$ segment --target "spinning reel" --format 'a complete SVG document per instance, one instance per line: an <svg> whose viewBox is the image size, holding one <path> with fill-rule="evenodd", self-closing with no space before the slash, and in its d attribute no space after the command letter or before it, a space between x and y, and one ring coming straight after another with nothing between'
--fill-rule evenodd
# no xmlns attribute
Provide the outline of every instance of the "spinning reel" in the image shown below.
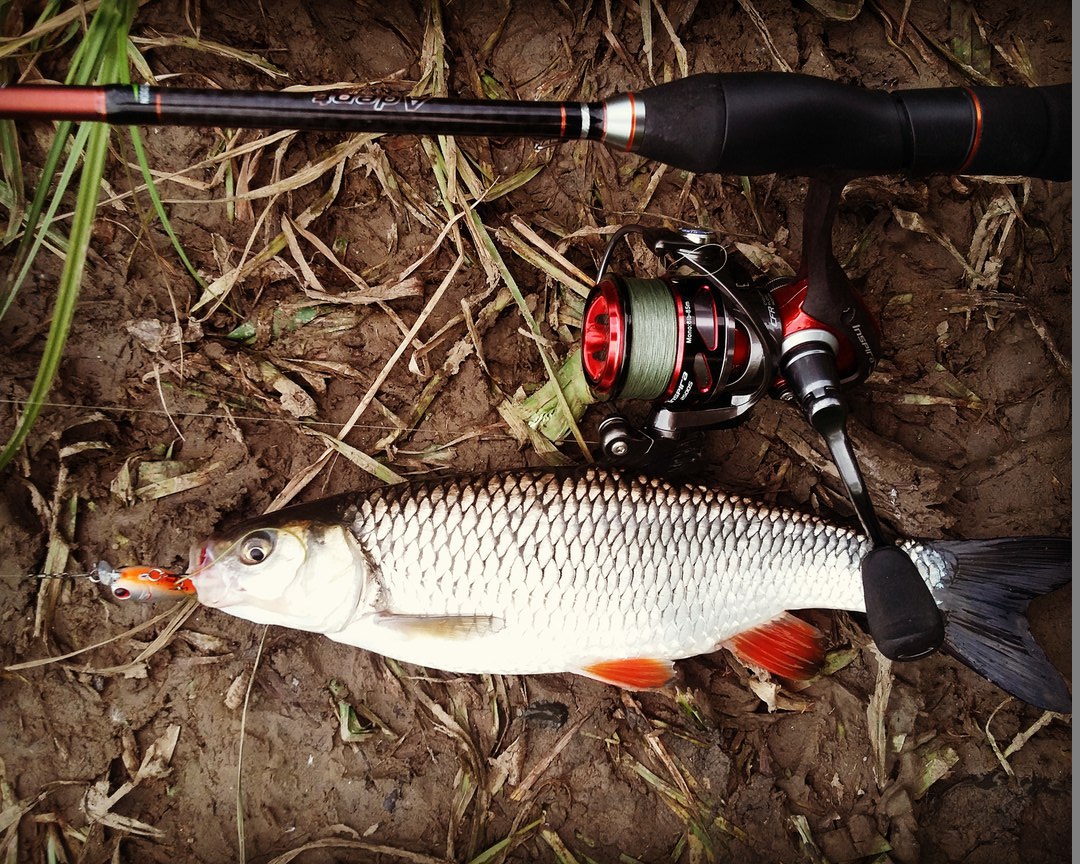
<svg viewBox="0 0 1080 864"><path fill-rule="evenodd" d="M683 431L738 423L771 386L777 369L783 329L776 299L768 289L755 283L745 268L706 231L686 230L678 233L629 225L616 233L607 249L598 284L586 302L583 319L583 368L591 391L600 398L645 399L659 403L645 436L665 443L676 439ZM657 257L691 272L654 279L603 277L615 242L631 232L639 232ZM606 457L632 461L635 455L648 455L636 446L615 447L619 440L612 432L601 441Z"/></svg>
<svg viewBox="0 0 1080 864"><path fill-rule="evenodd" d="M935 601L908 557L886 538L868 493L846 428L847 408L842 388L862 382L873 370L879 349L878 327L831 252L831 228L844 179L812 179L807 197L802 263L794 280L754 278L737 257L700 230L673 231L626 225L613 236L602 260L597 284L585 303L582 328L582 363L587 382L597 399L646 399L655 405L644 427L636 428L621 414L610 415L600 425L600 447L607 462L630 467L677 466L700 444L700 430L737 425L766 394L796 403L824 439L863 528L875 547L862 564L870 630L883 653L893 659L916 659L941 646L945 629ZM661 278L647 279L606 275L614 245L628 233L638 233L669 269Z"/></svg>

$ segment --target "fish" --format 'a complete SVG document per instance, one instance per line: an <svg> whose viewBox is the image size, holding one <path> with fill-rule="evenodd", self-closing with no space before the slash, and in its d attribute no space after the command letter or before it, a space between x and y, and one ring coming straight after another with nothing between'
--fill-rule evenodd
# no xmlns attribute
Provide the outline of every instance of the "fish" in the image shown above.
<svg viewBox="0 0 1080 864"><path fill-rule="evenodd" d="M787 679L813 676L825 656L823 634L791 611L809 609L865 610L860 565L872 542L855 531L797 511L770 506L700 485L674 485L659 479L592 467L568 472L540 470L410 482L299 504L248 520L192 546L187 577L202 604L243 619L323 634L331 639L405 662L454 673L531 674L571 672L632 690L662 688L675 678L675 661L728 648L745 663ZM1071 711L1070 689L1030 634L1024 613L1033 598L1061 587L1071 579L1071 542L1066 538L1032 537L983 540L911 540L902 542L946 619L944 650L1008 692L1045 710Z"/></svg>

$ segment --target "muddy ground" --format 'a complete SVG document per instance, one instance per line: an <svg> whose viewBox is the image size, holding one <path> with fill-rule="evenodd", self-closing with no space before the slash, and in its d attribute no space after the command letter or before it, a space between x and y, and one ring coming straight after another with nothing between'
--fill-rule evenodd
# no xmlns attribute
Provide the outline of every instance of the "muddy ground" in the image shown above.
<svg viewBox="0 0 1080 864"><path fill-rule="evenodd" d="M944 656L881 671L857 620L813 611L843 667L798 693L784 688L773 711L749 688L749 674L724 652L683 663L679 690L633 695L568 675L488 680L389 667L381 658L304 633L264 628L198 607L171 636L166 621L63 663L4 671L0 683L6 861L465 861L507 839L487 860L1049 862L1071 860L1071 718L1042 715ZM160 185L181 242L208 283L232 271L292 225L295 246L236 281L223 305L198 304L203 290L183 271L142 194L102 206L65 363L24 455L1 478L0 660L4 667L88 647L171 609L114 603L89 581L39 582L50 538L71 543L71 573L105 560L183 566L189 545L221 522L259 513L326 450L295 421L334 435L354 411L458 257L427 143L405 137L355 143L337 179L332 165L301 186L296 173L331 156L347 136L305 133L232 158L229 179L246 198L227 208L230 186L210 156L261 139L258 131L164 129L144 132L152 167L186 174ZM935 538L1071 533L1071 185L1033 180L936 178L863 180L850 190L839 214L836 248L882 325L884 362L853 395L853 429L876 497L896 532ZM456 95L591 99L679 75L679 56L657 9L629 2L444 3L437 19L423 3L150 3L140 8L134 29L150 68L166 85L260 88L350 82L404 94L434 67ZM914 4L901 28L902 3L867 4L853 21L831 20L802 2L667 3L690 72L793 69L879 89L973 83L956 54L997 84L1070 81L1071 23L1068 2ZM574 338L573 309L555 281L511 252L505 230L517 216L589 273L603 250L600 228L630 222L710 226L726 239L797 264L804 179L693 175L584 143L545 148L510 140L458 140L459 151L496 181L536 167L530 181L476 208L560 358ZM517 306L486 316L503 281L463 230L464 264L345 440L400 472L504 469L543 462L502 423L496 405L546 378ZM708 454L715 483L851 522L851 515L805 422L789 407L770 402L738 429L710 433ZM3 429L35 372L60 266L47 256L2 325ZM1036 631L1056 664L1070 676L1070 588L1036 604ZM393 285L415 261L421 294L365 306L339 302L358 286L302 233L312 234L371 285ZM337 455L297 495L304 500L377 482ZM128 140L118 136L107 176L113 194L138 186ZM25 172L36 178L49 132L42 123L21 128ZM282 76L176 39L204 38L267 60ZM451 373L414 429L393 433L444 367ZM156 468L195 478L193 487L155 498ZM45 56L27 76L63 78L64 49ZM339 702L379 719L358 718L353 742L342 741ZM994 753L1041 721L1005 766ZM464 298L481 340L482 367L461 316ZM64 587L34 633L50 584ZM582 426L589 440L605 410L591 408Z"/></svg>

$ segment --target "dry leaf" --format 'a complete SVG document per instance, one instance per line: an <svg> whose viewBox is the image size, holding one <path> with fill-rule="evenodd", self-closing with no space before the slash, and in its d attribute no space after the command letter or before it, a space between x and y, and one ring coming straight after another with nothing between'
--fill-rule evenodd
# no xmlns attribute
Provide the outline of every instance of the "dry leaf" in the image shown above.
<svg viewBox="0 0 1080 864"><path fill-rule="evenodd" d="M107 777L101 779L88 788L82 806L88 820L127 833L159 839L164 837L163 832L144 822L112 812L112 808L124 797L143 781L149 779L160 779L170 774L169 766L177 743L181 728L179 724L173 724L157 739L150 745L134 777L110 795L108 791L110 783Z"/></svg>
<svg viewBox="0 0 1080 864"><path fill-rule="evenodd" d="M230 710L234 711L240 708L244 701L246 693L250 673L246 671L238 675L231 683L226 692L224 699L225 706Z"/></svg>
<svg viewBox="0 0 1080 864"><path fill-rule="evenodd" d="M280 402L285 411L298 419L315 416L317 409L314 399L299 385L281 373L278 369L268 362L259 362L259 369L264 381L280 394Z"/></svg>

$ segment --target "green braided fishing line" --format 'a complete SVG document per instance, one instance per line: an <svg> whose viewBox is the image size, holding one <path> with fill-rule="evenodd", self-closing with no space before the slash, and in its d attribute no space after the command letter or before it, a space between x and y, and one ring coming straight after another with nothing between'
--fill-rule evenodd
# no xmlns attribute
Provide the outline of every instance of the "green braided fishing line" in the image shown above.
<svg viewBox="0 0 1080 864"><path fill-rule="evenodd" d="M628 348L628 363L625 383L619 395L623 398L656 399L664 392L673 374L677 350L676 318L671 291L666 284L658 280L624 278L631 317L632 334Z"/></svg>

